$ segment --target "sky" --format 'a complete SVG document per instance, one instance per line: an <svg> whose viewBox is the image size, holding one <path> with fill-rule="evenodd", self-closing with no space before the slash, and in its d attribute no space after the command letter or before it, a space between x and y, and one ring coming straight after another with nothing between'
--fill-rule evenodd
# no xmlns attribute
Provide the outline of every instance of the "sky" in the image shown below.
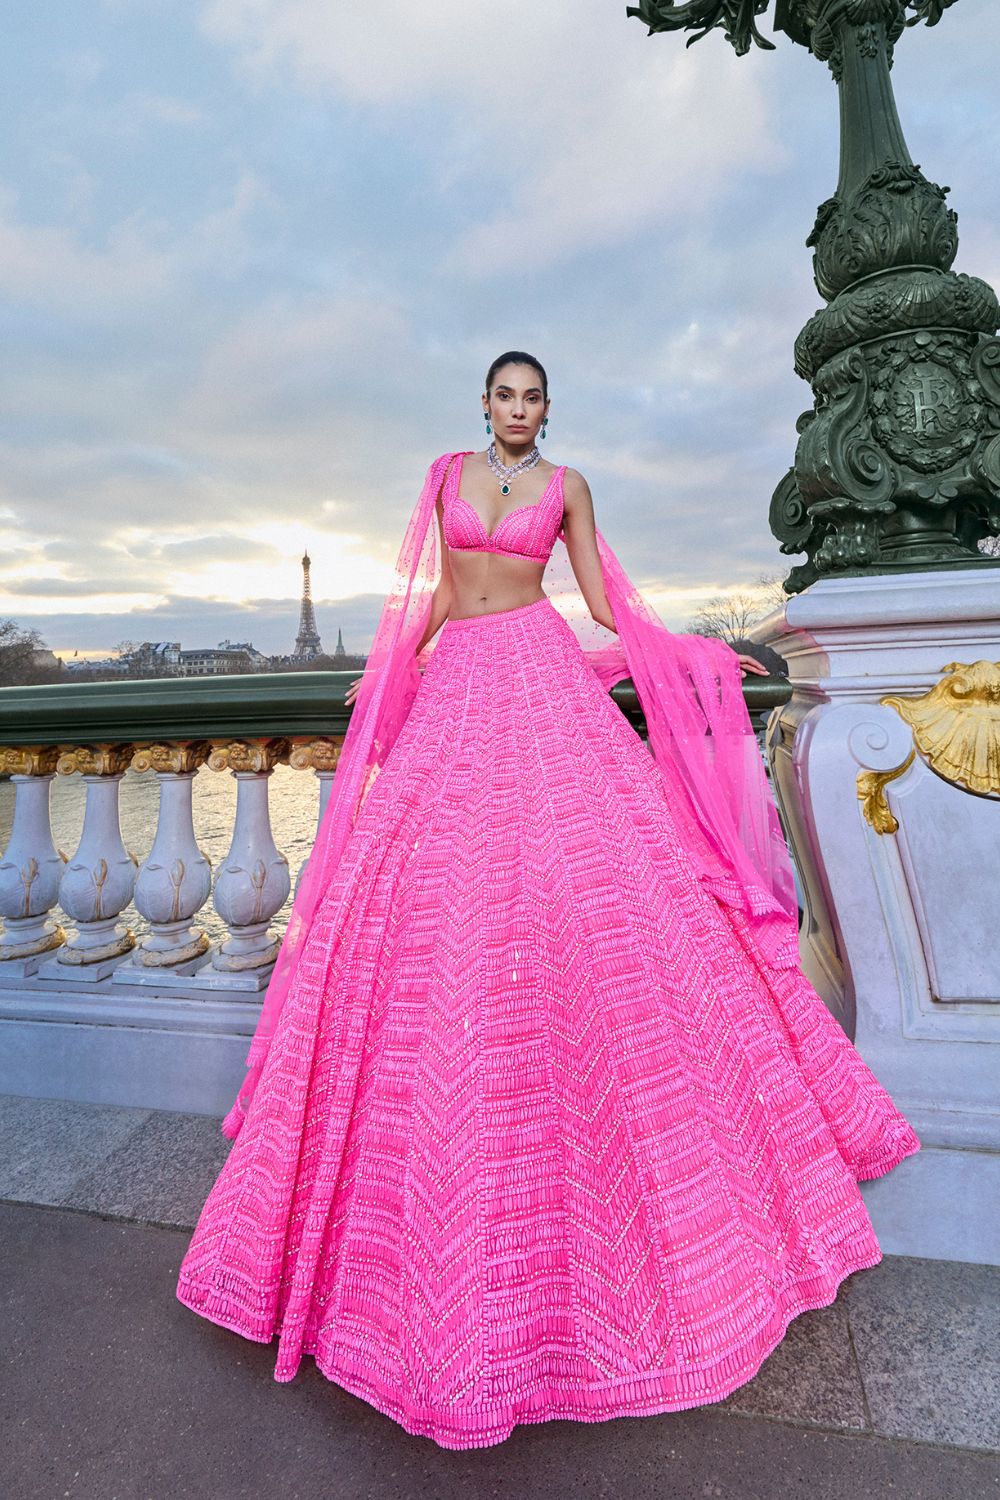
<svg viewBox="0 0 1000 1500"><path fill-rule="evenodd" d="M304 548L310 552L317 620L325 648L366 651L426 467L441 451L485 445L480 396L488 363L505 348L527 348L547 366L552 404L544 457L580 469L592 488L598 525L669 626L679 630L707 597L788 571L767 525L769 497L794 456L795 419L812 401L792 367L793 337L820 304L804 242L837 177L837 93L826 67L778 34L776 50L737 58L718 32L687 49L682 36L650 36L619 0L514 0L488 7L457 0L366 0L57 0L35 0L8 13L0 72L5 126L0 135L0 616L37 629L57 654L104 655L124 640L179 640L187 648L248 639L266 653L293 648ZM1000 7L995 0L961 0L934 29L912 28L898 45L892 79L912 156L933 180L950 186L961 238L957 267L1000 286L997 144L1000 137Z"/></svg>

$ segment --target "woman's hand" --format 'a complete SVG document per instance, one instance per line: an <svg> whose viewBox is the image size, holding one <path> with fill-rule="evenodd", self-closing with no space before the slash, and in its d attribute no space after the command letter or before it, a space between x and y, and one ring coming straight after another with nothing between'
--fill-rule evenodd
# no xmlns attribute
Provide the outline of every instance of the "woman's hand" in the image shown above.
<svg viewBox="0 0 1000 1500"><path fill-rule="evenodd" d="M768 669L752 656L745 654L738 654L738 658L741 668L741 675L745 677L748 672L760 675L769 675Z"/></svg>
<svg viewBox="0 0 1000 1500"><path fill-rule="evenodd" d="M356 698L363 680L363 676L352 680L347 689L345 696L345 706L350 706Z"/></svg>

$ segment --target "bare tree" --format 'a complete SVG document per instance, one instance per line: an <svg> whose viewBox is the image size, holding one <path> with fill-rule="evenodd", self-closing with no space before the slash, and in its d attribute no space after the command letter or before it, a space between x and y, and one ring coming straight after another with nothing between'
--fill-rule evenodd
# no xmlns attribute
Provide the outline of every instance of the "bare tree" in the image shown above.
<svg viewBox="0 0 1000 1500"><path fill-rule="evenodd" d="M756 584L746 588L733 590L710 599L691 619L687 627L689 633L721 638L731 646L746 639L752 627L768 613L786 600L780 575L761 575Z"/></svg>
<svg viewBox="0 0 1000 1500"><path fill-rule="evenodd" d="M0 686L18 686L52 682L62 679L63 671L61 663L45 658L47 654L41 635L35 628L23 628L12 618L0 619Z"/></svg>

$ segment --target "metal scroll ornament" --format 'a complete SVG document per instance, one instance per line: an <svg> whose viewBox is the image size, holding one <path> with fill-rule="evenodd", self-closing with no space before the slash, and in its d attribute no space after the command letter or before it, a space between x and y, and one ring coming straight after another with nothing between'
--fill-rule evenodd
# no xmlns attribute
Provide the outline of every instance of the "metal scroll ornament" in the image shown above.
<svg viewBox="0 0 1000 1500"><path fill-rule="evenodd" d="M688 45L700 39L716 28L721 28L739 56L745 54L753 43L760 47L772 50L774 45L761 36L756 27L755 18L767 11L770 0L692 0L688 3L675 4L673 0L644 0L640 5L626 7L627 16L641 19L649 28L649 33L688 29L696 32L688 39Z"/></svg>
<svg viewBox="0 0 1000 1500"><path fill-rule="evenodd" d="M720 28L739 56L746 54L752 44L773 51L775 45L760 35L755 20L769 10L770 0L684 0L644 0L639 5L626 7L626 16L638 18L648 26L650 33L690 29L694 33L688 40L688 45L705 37L714 29ZM956 0L832 0L776 0L774 29L787 32L794 40L810 46L810 33L815 26L824 29L828 24L824 11L841 10L849 16L855 25L881 21L896 29L897 38L904 27L916 25L923 21L932 26L939 22L944 12Z"/></svg>

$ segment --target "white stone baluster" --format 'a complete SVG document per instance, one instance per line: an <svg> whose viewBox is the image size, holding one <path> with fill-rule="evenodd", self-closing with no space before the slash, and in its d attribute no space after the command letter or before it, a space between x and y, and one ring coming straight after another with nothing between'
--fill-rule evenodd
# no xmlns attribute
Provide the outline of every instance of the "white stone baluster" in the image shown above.
<svg viewBox="0 0 1000 1500"><path fill-rule="evenodd" d="M124 847L119 820L119 787L134 752L131 745L104 744L76 747L60 754L56 769L61 776L82 772L87 791L81 843L64 871L59 889L59 903L77 929L39 971L39 978L96 982L106 977L135 945L135 935L129 927L119 924L117 918L132 899L139 860Z"/></svg>
<svg viewBox="0 0 1000 1500"><path fill-rule="evenodd" d="M154 843L138 874L133 898L137 909L152 929L126 962L119 965L112 977L114 982L156 984L185 979L194 973L209 947L209 936L191 921L210 896L212 880L211 862L196 842L193 822L192 781L209 748L204 742L172 745L156 745L135 751L131 766L138 771L155 769L160 789L160 806Z"/></svg>
<svg viewBox="0 0 1000 1500"><path fill-rule="evenodd" d="M321 824L330 795L343 741L343 736L335 738L318 738L308 742L296 744L289 755L289 764L294 770L314 769L319 785L319 800L317 822L317 834ZM307 864L308 855L298 870L295 881L296 894Z"/></svg>
<svg viewBox="0 0 1000 1500"><path fill-rule="evenodd" d="M237 783L237 803L231 847L216 876L213 895L215 908L229 929L228 935L214 952L211 963L199 970L199 984L207 988L264 988L280 946L280 936L268 931L269 922L284 903L291 887L288 861L275 845L270 822L268 784L275 765L287 757L288 743L283 740L231 741L214 745L207 762L213 770L231 770Z"/></svg>
<svg viewBox="0 0 1000 1500"><path fill-rule="evenodd" d="M36 972L43 956L66 940L63 928L49 915L56 902L66 856L53 845L50 820L50 791L57 759L55 748L0 748L0 769L10 772L15 789L15 807L10 840L0 866L0 914L5 920L5 933L0 942L0 979L23 978Z"/></svg>

